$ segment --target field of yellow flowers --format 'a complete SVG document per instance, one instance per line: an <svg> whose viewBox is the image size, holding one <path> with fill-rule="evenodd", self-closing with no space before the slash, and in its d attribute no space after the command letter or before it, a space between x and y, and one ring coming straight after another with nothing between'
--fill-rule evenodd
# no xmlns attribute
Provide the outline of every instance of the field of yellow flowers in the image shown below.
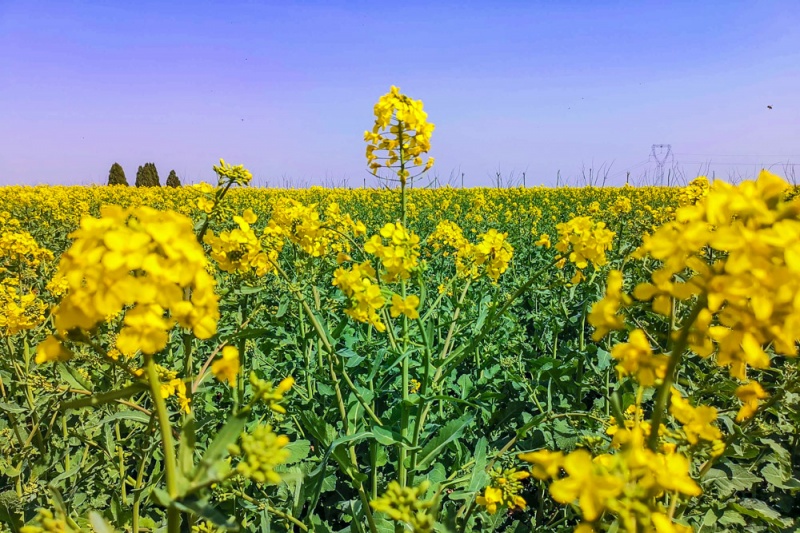
<svg viewBox="0 0 800 533"><path fill-rule="evenodd" d="M699 178L685 188L427 189L409 186L434 163L426 158L432 129L421 106L393 89L375 105L376 126L366 134L368 166L396 188L277 190L249 188L250 172L222 161L214 168L219 182L183 188L71 187L4 187L0 193L0 531L371 531L577 531L682 532L693 531L793 531L800 526L800 379L796 355L800 329L800 197L783 179L767 172L736 186Z"/></svg>

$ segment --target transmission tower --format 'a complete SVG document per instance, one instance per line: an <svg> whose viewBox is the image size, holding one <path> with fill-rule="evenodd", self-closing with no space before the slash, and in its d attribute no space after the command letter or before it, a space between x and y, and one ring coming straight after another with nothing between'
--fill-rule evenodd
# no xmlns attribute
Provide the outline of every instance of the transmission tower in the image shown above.
<svg viewBox="0 0 800 533"><path fill-rule="evenodd" d="M653 144L651 150L651 154L657 164L656 173L656 183L653 185L660 186L664 186L664 166L667 161L672 161L673 158L671 150L671 145L667 144Z"/></svg>

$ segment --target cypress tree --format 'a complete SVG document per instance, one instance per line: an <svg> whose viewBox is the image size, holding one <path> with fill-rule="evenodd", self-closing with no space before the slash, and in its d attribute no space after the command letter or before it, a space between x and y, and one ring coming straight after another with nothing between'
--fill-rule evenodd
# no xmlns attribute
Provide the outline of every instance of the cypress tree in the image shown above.
<svg viewBox="0 0 800 533"><path fill-rule="evenodd" d="M175 171L171 170L168 177L166 181L166 186L171 187L181 187L181 183Z"/></svg>
<svg viewBox="0 0 800 533"><path fill-rule="evenodd" d="M149 186L157 187L161 186L160 181L156 167L154 163L146 163L144 167L149 168L148 172L149 178Z"/></svg>
<svg viewBox="0 0 800 533"><path fill-rule="evenodd" d="M124 170L119 164L115 162L111 167L109 173L108 181L108 185L122 185L127 186L129 185L125 176Z"/></svg>
<svg viewBox="0 0 800 533"><path fill-rule="evenodd" d="M149 187L160 186L160 182L157 170L153 163L148 162L138 168L137 172L136 185L138 187Z"/></svg>

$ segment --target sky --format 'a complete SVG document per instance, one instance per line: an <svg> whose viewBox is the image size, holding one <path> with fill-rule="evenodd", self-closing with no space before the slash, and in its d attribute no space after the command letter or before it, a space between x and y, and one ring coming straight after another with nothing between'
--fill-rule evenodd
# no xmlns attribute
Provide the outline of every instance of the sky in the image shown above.
<svg viewBox="0 0 800 533"><path fill-rule="evenodd" d="M0 184L105 184L111 163L120 162L132 184L138 165L154 161L163 182L172 168L185 183L215 180L212 167L220 159L249 168L259 186L374 185L365 167L363 132L373 126L373 103L393 85L422 102L435 126L430 154L437 160L428 180L467 186L494 186L498 172L505 184L517 184L525 173L525 185L586 184L589 174L611 185L647 183L660 177L652 144L671 145L664 175L691 179L701 171L727 180L753 176L762 165L782 175L795 171L800 178L800 1L613 2L600 0L457 2L293 1L267 2L0 0Z"/></svg>

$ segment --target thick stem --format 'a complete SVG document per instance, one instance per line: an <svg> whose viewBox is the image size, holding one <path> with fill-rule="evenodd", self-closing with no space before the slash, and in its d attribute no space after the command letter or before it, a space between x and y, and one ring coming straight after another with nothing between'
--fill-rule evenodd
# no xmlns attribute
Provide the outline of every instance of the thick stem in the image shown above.
<svg viewBox="0 0 800 533"><path fill-rule="evenodd" d="M661 385L658 390L656 402L652 416L651 423L651 433L648 439L648 446L651 450L656 451L658 444L659 431L658 430L663 419L666 407L667 401L669 397L676 369L681 361L683 354L686 349L691 328L701 311L705 308L706 304L705 298L701 298L695 305L685 323L682 327L678 338L672 347L671 353L668 361L665 376Z"/></svg>
<svg viewBox="0 0 800 533"><path fill-rule="evenodd" d="M178 497L177 471L172 430L164 398L161 393L161 384L157 373L155 361L152 356L147 356L146 364L148 379L159 425L162 441L167 492L170 498L174 499ZM181 514L179 510L171 503L168 509L168 533L180 533Z"/></svg>

